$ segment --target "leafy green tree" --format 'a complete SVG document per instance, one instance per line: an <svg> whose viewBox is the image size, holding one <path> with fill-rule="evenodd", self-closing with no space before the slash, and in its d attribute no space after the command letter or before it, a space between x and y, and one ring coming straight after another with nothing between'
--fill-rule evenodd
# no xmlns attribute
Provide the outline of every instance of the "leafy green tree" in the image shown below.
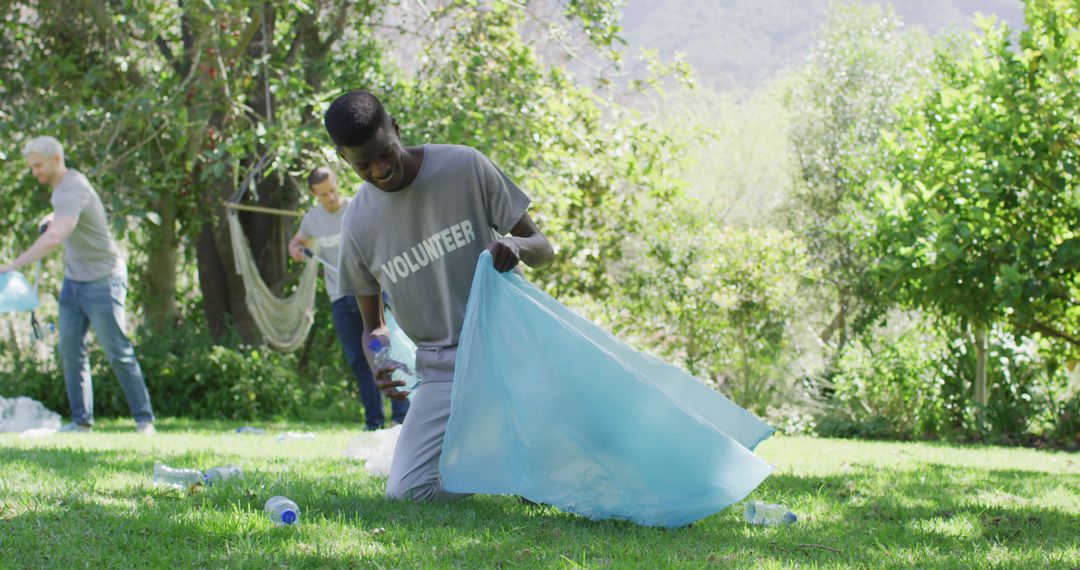
<svg viewBox="0 0 1080 570"><path fill-rule="evenodd" d="M974 332L978 360L974 399L983 406L988 402L986 332L996 323L1005 323L1024 334L1035 334L1058 340L1074 354L1080 347L1080 198L1076 181L1080 152L1080 7L1074 1L1032 0L1025 3L1027 27L1015 42L1007 27L982 22L983 33L961 51L940 51L934 65L941 87L905 107L898 128L884 140L890 177L877 194L877 219L866 252L877 261L868 271L871 287L910 306L967 323Z"/></svg>
<svg viewBox="0 0 1080 570"><path fill-rule="evenodd" d="M829 309L819 336L839 354L847 344L850 330L864 312L866 300L858 295L858 285L871 261L861 255L857 245L866 237L868 197L872 186L881 131L896 123L895 104L918 87L920 74L929 61L926 36L904 30L902 23L891 9L854 2L841 2L831 5L828 18L805 67L787 97L792 122L791 135L796 165L796 178L785 216L804 238L813 267L819 270L820 281L807 289Z"/></svg>
<svg viewBox="0 0 1080 570"><path fill-rule="evenodd" d="M207 5L189 2L164 3L133 0L129 2L12 2L6 17L2 83L4 127L17 141L36 133L51 133L62 139L76 165L86 171L102 193L120 233L130 241L141 278L133 279L148 321L157 328L168 328L176 317L176 279L193 261L198 263L201 296L208 326L220 336L227 321L234 321L248 340L259 338L244 307L242 285L233 268L231 245L224 230L222 203L260 156L273 157L266 170L279 174L260 178L256 196L259 204L292 209L300 195L288 175L306 169L313 149L322 142L317 116L329 49L342 39L345 21L363 21L374 9L372 4L328 0L298 4L250 0L230 0ZM290 219L254 214L242 218L265 281L280 289L288 279L283 252ZM362 26L349 35L349 47L355 51L349 69L368 68L368 76L379 73L378 51L366 49L373 40ZM19 190L1 198L27 219L27 209L45 209L44 201L27 202L26 196L39 196L28 179ZM21 164L5 163L6 177L24 169Z"/></svg>
<svg viewBox="0 0 1080 570"><path fill-rule="evenodd" d="M418 117L440 128L419 129L419 135L440 134L461 143L509 140L502 148L491 144L493 153L511 165L530 165L542 140L537 131L555 128L562 88L573 81L556 70L547 71L521 39L519 26L533 5L551 2L485 4L455 0L432 4L418 30L401 30L403 37L375 39L389 7L383 3L328 0L294 3L277 0L226 0L209 4L189 2L13 2L5 12L0 107L3 133L16 142L33 133L48 132L63 139L73 160L99 187L123 236L129 240L141 279L132 279L149 323L167 330L176 316L177 277L195 264L205 321L218 338L232 321L248 342L259 338L243 302L244 290L235 270L222 204L265 156L247 200L263 206L294 210L305 191L298 179L314 164L328 160L320 113L327 101L343 90L362 87L396 94L390 100L408 106L407 84L418 84ZM246 212L240 216L264 280L279 292L292 280L284 252L292 219ZM555 2L567 22L561 27L579 34L607 54L617 43L617 9L611 0ZM48 206L16 159L3 164L3 179L17 182L19 192L5 193L0 202L27 241L33 237L28 229ZM453 47L456 51L434 54L414 82L384 63L391 51L416 38L424 45ZM466 125L477 125L478 108L494 125L519 119L514 131L492 129L477 140ZM519 113L524 96L532 89L557 96L550 104L532 105L539 111ZM424 36L424 25L451 31L444 35ZM585 107L594 125L603 123L595 106ZM588 97L578 89L571 96L577 106ZM560 161L549 155L547 166ZM485 82L485 77L511 80Z"/></svg>
<svg viewBox="0 0 1080 570"><path fill-rule="evenodd" d="M739 404L763 414L770 407L796 400L797 354L794 323L800 312L797 290L802 278L811 274L801 242L789 231L726 227L694 201L688 200L650 210L641 225L650 229L632 249L624 265L615 273L621 285L605 305L615 330L645 350L683 364L689 372L715 385Z"/></svg>
<svg viewBox="0 0 1080 570"><path fill-rule="evenodd" d="M519 30L528 22L528 12L506 3L496 3L489 9L476 9L473 2L450 2L437 17L454 22L446 34L423 46L419 59L422 63L412 80L403 83L396 97L388 101L402 126L404 135L414 141L454 142L476 146L489 155L534 197L533 217L557 249L555 262L535 276L552 294L603 299L612 289L611 267L622 260L625 245L640 232L638 211L647 204L675 196L681 188L676 180L678 147L660 130L652 127L609 99L580 86L574 77L558 67L546 65L535 47L527 43ZM570 14L576 14L574 7L592 6L588 22L597 22L595 12L603 3L570 3ZM596 49L604 51L610 46L612 29L605 25Z"/></svg>

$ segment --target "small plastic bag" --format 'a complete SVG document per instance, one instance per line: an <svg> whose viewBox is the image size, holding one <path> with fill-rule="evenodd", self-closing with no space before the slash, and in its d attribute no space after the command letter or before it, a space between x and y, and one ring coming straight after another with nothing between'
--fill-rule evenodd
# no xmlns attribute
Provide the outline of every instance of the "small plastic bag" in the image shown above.
<svg viewBox="0 0 1080 570"><path fill-rule="evenodd" d="M60 428L61 416L45 407L41 402L27 397L4 398L0 396L0 432L32 432L26 437L34 437L54 432Z"/></svg>
<svg viewBox="0 0 1080 570"><path fill-rule="evenodd" d="M24 311L32 311L38 307L39 301L36 290L19 271L11 271L0 274L0 313Z"/></svg>
<svg viewBox="0 0 1080 570"><path fill-rule="evenodd" d="M364 461L366 470L369 474L379 477L388 477L401 427L401 425L391 427L393 428L366 432L357 436L351 440L345 451L345 456Z"/></svg>
<svg viewBox="0 0 1080 570"><path fill-rule="evenodd" d="M451 410L439 467L445 490L458 493L513 494L596 519L627 519L644 525L678 527L709 516L746 497L773 469L750 451L774 431L766 423L679 369L638 352L562 305L514 273L495 272L489 253L483 252L475 272L457 356Z"/></svg>

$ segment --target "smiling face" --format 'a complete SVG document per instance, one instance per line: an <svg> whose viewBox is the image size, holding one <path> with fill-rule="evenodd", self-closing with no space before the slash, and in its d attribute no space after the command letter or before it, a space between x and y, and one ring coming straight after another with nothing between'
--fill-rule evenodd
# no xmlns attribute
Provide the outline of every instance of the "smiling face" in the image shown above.
<svg viewBox="0 0 1080 570"><path fill-rule="evenodd" d="M357 146L344 146L338 148L339 154L353 169L360 177L384 192L396 192L404 189L414 173L410 172L410 163L407 152L401 144L397 124L392 120L388 123L384 123L367 142Z"/></svg>
<svg viewBox="0 0 1080 570"><path fill-rule="evenodd" d="M61 168L61 160L59 156L45 156L36 152L32 152L25 157L33 175L40 183L55 186L59 183L61 176L60 172Z"/></svg>

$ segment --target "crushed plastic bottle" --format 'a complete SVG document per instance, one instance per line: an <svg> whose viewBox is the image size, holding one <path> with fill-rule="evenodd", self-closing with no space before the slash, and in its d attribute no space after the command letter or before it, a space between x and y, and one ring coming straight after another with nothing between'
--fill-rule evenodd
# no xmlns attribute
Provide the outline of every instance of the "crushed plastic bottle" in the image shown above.
<svg viewBox="0 0 1080 570"><path fill-rule="evenodd" d="M153 482L158 485L166 486L182 490L189 490L197 486L206 484L206 478L201 472L195 469L173 468L159 462L155 464L153 474Z"/></svg>
<svg viewBox="0 0 1080 570"><path fill-rule="evenodd" d="M300 511L296 503L283 496L274 496L267 501L264 507L264 511L277 525L290 525L298 523Z"/></svg>
<svg viewBox="0 0 1080 570"><path fill-rule="evenodd" d="M289 431L282 434L278 435L277 440L280 443L295 440L315 440L315 434L311 432L298 433L298 432Z"/></svg>
<svg viewBox="0 0 1080 570"><path fill-rule="evenodd" d="M243 471L241 467L230 465L231 466L214 467L207 470L204 476L206 487L219 486L230 479L243 477Z"/></svg>
<svg viewBox="0 0 1080 570"><path fill-rule="evenodd" d="M393 363L400 366L392 372L391 376L392 380L405 382L403 386L398 389L408 391L410 400L416 389L421 383L421 378L405 364L395 360L391 353L391 345L382 343L379 339L375 338L370 341L369 346L377 369L382 368Z"/></svg>
<svg viewBox="0 0 1080 570"><path fill-rule="evenodd" d="M747 522L753 525L763 525L767 526L792 524L797 522L797 515L790 510L785 505L777 504L766 504L761 501L751 501L746 504L744 515Z"/></svg>
<svg viewBox="0 0 1080 570"><path fill-rule="evenodd" d="M265 434L267 432L263 429L257 428L249 426L243 426L236 429L236 433L244 434L259 435Z"/></svg>

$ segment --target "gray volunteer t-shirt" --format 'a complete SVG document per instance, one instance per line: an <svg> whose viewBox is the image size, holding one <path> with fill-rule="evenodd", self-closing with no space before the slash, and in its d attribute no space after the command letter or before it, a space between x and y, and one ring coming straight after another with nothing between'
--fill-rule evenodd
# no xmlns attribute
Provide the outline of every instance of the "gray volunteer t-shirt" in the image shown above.
<svg viewBox="0 0 1080 570"><path fill-rule="evenodd" d="M329 212L320 204L310 210L304 215L299 230L301 234L313 238L317 246L316 253L330 264L337 264L339 259L340 237L343 217L349 200L343 198L340 207L334 212ZM334 271L324 267L325 285L332 302L346 296L339 293L338 274Z"/></svg>
<svg viewBox="0 0 1080 570"><path fill-rule="evenodd" d="M59 184L55 187L51 196L51 202L55 215L77 219L75 228L64 241L64 276L70 280L83 282L96 280L109 276L124 265L118 246L112 236L101 200L84 175L74 169L69 169Z"/></svg>
<svg viewBox="0 0 1080 570"><path fill-rule="evenodd" d="M399 325L419 346L444 347L458 345L469 292L479 255L491 241L510 232L527 210L531 200L482 153L465 145L424 145L424 157L416 178L408 188L392 193L382 191L367 183L363 184L344 214L339 265L341 272L340 290L342 294L377 295L381 289L387 293Z"/></svg>

